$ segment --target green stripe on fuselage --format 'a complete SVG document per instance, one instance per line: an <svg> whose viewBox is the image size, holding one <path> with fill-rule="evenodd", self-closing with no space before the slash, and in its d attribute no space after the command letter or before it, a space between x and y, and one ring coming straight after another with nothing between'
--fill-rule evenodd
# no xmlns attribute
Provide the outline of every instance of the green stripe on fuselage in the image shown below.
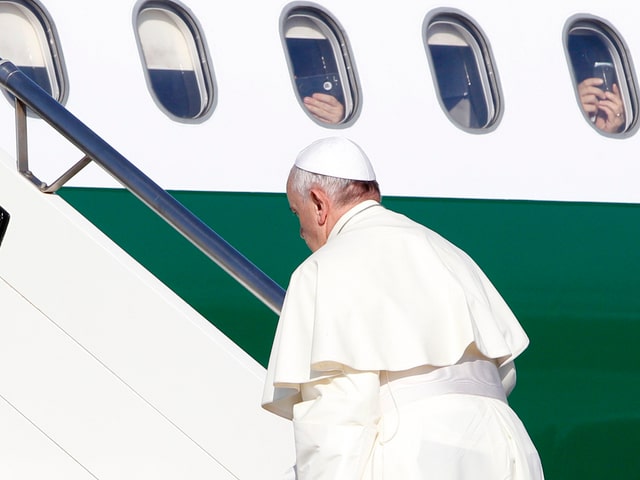
<svg viewBox="0 0 640 480"><path fill-rule="evenodd" d="M408 198L384 198L383 204L432 228L468 252L478 262L518 316L532 342L517 363L519 382L509 401L526 424L541 454L547 479L635 478L640 470L640 458L633 450L640 438L640 361L636 346L640 333L640 205L587 203ZM59 194L258 361L266 366L277 319L273 312L235 283L228 275L126 191L117 189L63 188ZM293 269L309 254L306 246L298 235L298 225L283 194L171 192L182 203L284 288Z"/></svg>

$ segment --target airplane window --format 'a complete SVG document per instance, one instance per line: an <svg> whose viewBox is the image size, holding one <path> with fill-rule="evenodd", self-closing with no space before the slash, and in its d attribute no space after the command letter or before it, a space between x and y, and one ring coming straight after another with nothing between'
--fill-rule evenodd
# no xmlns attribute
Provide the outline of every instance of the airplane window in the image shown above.
<svg viewBox="0 0 640 480"><path fill-rule="evenodd" d="M0 58L6 59L10 61L59 102L65 103L67 95L67 77L55 27L46 10L38 3L32 0L0 1ZM12 104L15 100L7 94Z"/></svg>
<svg viewBox="0 0 640 480"><path fill-rule="evenodd" d="M203 34L201 29L192 15L184 6L172 1L144 1L138 3L134 11L135 32L148 86L153 98L163 111L172 119L183 122L202 121L212 113L214 101L214 82Z"/></svg>
<svg viewBox="0 0 640 480"><path fill-rule="evenodd" d="M338 24L326 13L312 7L292 8L282 16L282 33L290 71L298 97L305 110L313 119L326 126L343 125L355 117L358 106L358 93L354 67L352 63L346 38Z"/></svg>
<svg viewBox="0 0 640 480"><path fill-rule="evenodd" d="M565 29L565 46L576 91L579 106L588 122L601 133L617 135L629 131L634 124L638 108L636 88L633 83L629 58L621 38L612 28L601 21L593 19L570 19Z"/></svg>
<svg viewBox="0 0 640 480"><path fill-rule="evenodd" d="M9 215L7 211L0 207L0 244L1 244L8 226L9 219Z"/></svg>
<svg viewBox="0 0 640 480"><path fill-rule="evenodd" d="M448 12L434 15L425 19L426 31L425 46L441 105L453 123L464 129L478 133L490 131L497 122L501 108L497 76L488 46L481 32L469 19L458 13Z"/></svg>

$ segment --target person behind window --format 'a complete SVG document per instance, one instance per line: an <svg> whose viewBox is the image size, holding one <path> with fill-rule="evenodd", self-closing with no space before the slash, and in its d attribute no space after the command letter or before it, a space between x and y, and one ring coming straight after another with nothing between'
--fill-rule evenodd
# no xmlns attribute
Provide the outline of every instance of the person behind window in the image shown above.
<svg viewBox="0 0 640 480"><path fill-rule="evenodd" d="M578 88L578 92L581 104L584 111L589 117L596 127L605 132L610 133L618 133L624 128L625 122L624 107L619 88L617 84L613 83L610 90L605 90L602 88L605 81L601 78L592 77L586 79L579 83Z"/></svg>
<svg viewBox="0 0 640 480"><path fill-rule="evenodd" d="M616 133L622 131L625 126L625 113L623 100L612 57L612 53L605 43L601 35L597 35L592 32L585 33L577 31L569 35L568 44L572 66L575 75L580 103L583 110L596 127L606 133Z"/></svg>
<svg viewBox="0 0 640 480"><path fill-rule="evenodd" d="M296 87L303 104L312 116L322 122L329 124L338 124L345 120L345 103L337 61L331 41L321 32L315 24L305 24L303 30L297 32L298 37L289 35L286 40L287 46L293 69Z"/></svg>

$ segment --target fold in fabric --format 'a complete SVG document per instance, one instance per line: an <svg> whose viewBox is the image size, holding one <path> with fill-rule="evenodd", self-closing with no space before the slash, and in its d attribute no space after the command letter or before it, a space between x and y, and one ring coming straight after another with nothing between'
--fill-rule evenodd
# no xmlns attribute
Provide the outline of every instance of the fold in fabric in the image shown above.
<svg viewBox="0 0 640 480"><path fill-rule="evenodd" d="M423 365L442 366L455 364L472 342L483 355L503 365L513 361L528 345L528 338L510 309L483 272L467 254L433 231L372 201L365 201L346 213L333 229L327 243L304 261L292 275L285 299L270 359L263 399L263 407L286 418L292 418L292 405L300 401L300 384L340 374L346 366L359 371L376 370L400 371Z"/></svg>

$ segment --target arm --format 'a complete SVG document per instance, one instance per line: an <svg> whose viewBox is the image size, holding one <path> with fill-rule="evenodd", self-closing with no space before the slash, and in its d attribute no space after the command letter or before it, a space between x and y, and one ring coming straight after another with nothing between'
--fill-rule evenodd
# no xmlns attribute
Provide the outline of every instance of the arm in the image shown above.
<svg viewBox="0 0 640 480"><path fill-rule="evenodd" d="M330 479L355 479L360 478L373 450L377 432L377 423L380 417L379 396L380 384L378 372L358 372L347 368L342 375L302 385L302 401L294 406L293 419L297 462L296 467L298 480L325 478Z"/></svg>

